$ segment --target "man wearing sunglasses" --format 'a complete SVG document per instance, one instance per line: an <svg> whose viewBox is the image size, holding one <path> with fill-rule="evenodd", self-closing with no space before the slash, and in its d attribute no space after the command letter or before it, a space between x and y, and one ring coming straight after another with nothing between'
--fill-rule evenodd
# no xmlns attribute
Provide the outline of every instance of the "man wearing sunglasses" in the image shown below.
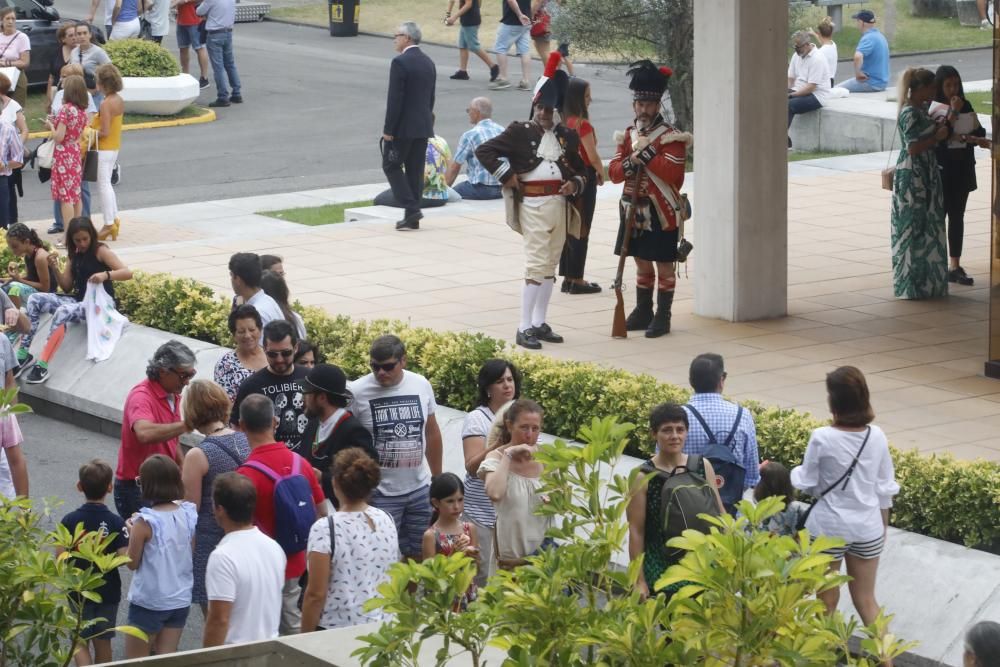
<svg viewBox="0 0 1000 667"><path fill-rule="evenodd" d="M141 492L136 482L141 464L151 455L160 454L170 457L182 466L182 454L178 445L180 435L190 431L180 416L180 399L183 389L195 375L196 356L187 346L177 340L170 340L159 347L147 365L146 377L129 392L124 404L120 446L113 490L116 508L122 519L128 519L142 507Z"/></svg>
<svg viewBox="0 0 1000 667"><path fill-rule="evenodd" d="M301 454L301 446L307 421L304 412L303 380L309 369L294 364L294 356L299 342L295 327L284 319L268 322L263 329L263 344L268 365L246 378L240 386L232 409L231 424L238 424L240 404L245 397L252 394L262 394L273 401L275 415L278 421L275 436L276 441L285 443L289 450Z"/></svg>
<svg viewBox="0 0 1000 667"><path fill-rule="evenodd" d="M350 393L354 396L348 408L372 434L381 470L381 482L369 502L392 516L397 528L400 550L404 557L420 559L423 533L431 522L432 509L429 498L430 477L442 472L442 436L435 417L436 404L432 387L425 377L405 370L406 354L404 343L396 336L386 335L375 339L370 350L370 365L372 372L350 383Z"/></svg>

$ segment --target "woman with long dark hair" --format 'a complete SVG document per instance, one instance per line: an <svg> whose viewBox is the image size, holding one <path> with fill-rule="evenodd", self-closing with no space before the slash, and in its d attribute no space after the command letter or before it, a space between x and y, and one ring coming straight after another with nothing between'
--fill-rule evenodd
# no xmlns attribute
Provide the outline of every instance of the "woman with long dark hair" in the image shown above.
<svg viewBox="0 0 1000 667"><path fill-rule="evenodd" d="M307 338L304 322L301 316L292 310L289 302L290 294L287 284L282 276L272 271L264 271L261 280L261 289L276 302L284 317L297 331L300 340Z"/></svg>
<svg viewBox="0 0 1000 667"><path fill-rule="evenodd" d="M875 596L875 584L879 558L883 549L893 496L899 491L885 433L872 423L874 416L865 376L855 367L843 366L826 375L828 402L833 419L832 425L813 430L801 465L791 470L792 485L817 499L804 527L812 534L841 538L846 545L825 552L835 558L830 569L838 573L844 560L851 580L849 588L853 603L864 625L872 623L880 611ZM841 594L838 587L817 594L831 614L836 608Z"/></svg>
<svg viewBox="0 0 1000 667"><path fill-rule="evenodd" d="M480 465L489 453L505 443L498 440L487 446L487 439L496 416L502 407L520 396L521 376L516 367L505 359L490 359L483 364L477 378L478 394L476 407L466 415L462 431L463 450L466 468L465 486L465 517L475 527L482 556L481 565L477 578L477 584L483 586L494 571L495 561L493 554L493 531L496 521L496 514L492 503L486 494L484 483L477 475Z"/></svg>
<svg viewBox="0 0 1000 667"><path fill-rule="evenodd" d="M945 121L949 129L949 138L937 145L935 153L940 170L945 214L947 218L947 231L949 254L948 282L971 286L975 282L960 265L964 236L964 219L969 193L977 189L975 166L974 146L988 147L990 142L986 138L986 130L982 127L972 106L965 96L961 76L953 66L943 65L935 73L935 101L946 106ZM964 120L971 120L971 129L964 126ZM963 125L957 124L961 118Z"/></svg>
<svg viewBox="0 0 1000 667"><path fill-rule="evenodd" d="M595 283L587 281L583 278L589 240L589 235L595 211L597 187L603 184L605 178L604 167L597 149L596 133L589 120L588 108L591 100L591 86L585 79L571 77L567 88L562 115L565 126L576 131L580 138L579 154L587 166L587 184L582 192L581 231L579 238L567 236L559 267L559 274L563 276L562 292L573 294L587 294L601 292L601 287Z"/></svg>
<svg viewBox="0 0 1000 667"><path fill-rule="evenodd" d="M6 232L6 241L12 253L16 256L24 258L24 275L19 271L15 264L8 266L8 274L10 281L2 287L16 307L20 308L33 293L40 292L55 292L58 286L55 269L48 262L49 252L44 246L36 231L21 223L13 223Z"/></svg>
<svg viewBox="0 0 1000 667"><path fill-rule="evenodd" d="M66 232L67 261L62 271L58 271L58 256L53 253L49 255L48 262L57 271L56 276L59 286L67 295L39 292L31 295L27 301L27 310L31 328L18 351L18 359L21 364L19 372L31 365L32 357L28 351L43 314L53 313L51 328L44 349L27 378L27 383L36 384L44 382L49 378L49 362L63 341L67 324L85 321L85 307L83 302L88 283L102 284L110 296L114 298L114 282L132 279L132 272L107 245L98 241L96 228L88 217L78 217L71 220Z"/></svg>

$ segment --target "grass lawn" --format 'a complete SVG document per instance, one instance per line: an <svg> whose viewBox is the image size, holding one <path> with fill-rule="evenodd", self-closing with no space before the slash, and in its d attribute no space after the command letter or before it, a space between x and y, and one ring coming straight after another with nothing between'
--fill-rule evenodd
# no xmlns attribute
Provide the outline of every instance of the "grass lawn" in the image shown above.
<svg viewBox="0 0 1000 667"><path fill-rule="evenodd" d="M993 96L992 92L985 92L978 92L966 93L965 97L977 113L991 114L993 110L992 107Z"/></svg>
<svg viewBox="0 0 1000 667"><path fill-rule="evenodd" d="M881 20L887 2L896 2L896 26L890 46L894 55L907 52L983 46L991 46L992 32L961 26L956 18L935 18L913 17L910 13L910 0L868 0L862 6L873 11L880 19L877 25L885 33L886 27ZM443 0L365 0L360 9L360 30L367 32L392 34L400 22L411 18L419 21L425 41L448 44L455 44L459 27L443 25L444 13L447 3ZM324 2L272 9L270 17L325 26L329 25L328 4ZM862 5L847 5L844 9L844 26L838 26L834 37L841 58L851 58L861 35L850 15L861 9ZM481 44L488 49L494 43L497 23L499 19L500 2L488 1L481 4L482 24L479 34ZM825 13L823 8L811 8L799 13L799 21L803 25L790 25L790 30L814 27Z"/></svg>
<svg viewBox="0 0 1000 667"><path fill-rule="evenodd" d="M981 31L978 27L965 27L960 25L957 18L932 18L911 16L911 0L871 0L864 3L863 8L872 10L878 18L876 25L884 34L888 31L882 20L887 2L894 2L896 10L894 37L890 40L890 50L893 55L911 52L988 46L992 45L992 31ZM849 19L850 15L861 9L862 5L846 5L844 9L844 26L838 26L834 36L840 58L852 58L860 36L856 21ZM789 25L790 30L813 28L825 14L825 9L813 8L803 13L802 18L806 25Z"/></svg>
<svg viewBox="0 0 1000 667"><path fill-rule="evenodd" d="M814 152L806 151L793 151L788 153L788 162L793 162L843 156L855 154L856 153L829 151L818 151Z"/></svg>
<svg viewBox="0 0 1000 667"><path fill-rule="evenodd" d="M308 207L269 211L260 211L257 215L262 215L309 226L317 226L344 222L345 210L351 208L370 206L374 203L370 200L358 201L312 207Z"/></svg>
<svg viewBox="0 0 1000 667"><path fill-rule="evenodd" d="M25 117L28 124L29 131L33 132L45 130L44 120L48 113L46 98L44 92L29 92L24 110ZM203 115L208 112L203 108L194 105L190 105L177 114L170 116L155 116L151 115L126 113L123 120L125 126L139 123L195 117Z"/></svg>

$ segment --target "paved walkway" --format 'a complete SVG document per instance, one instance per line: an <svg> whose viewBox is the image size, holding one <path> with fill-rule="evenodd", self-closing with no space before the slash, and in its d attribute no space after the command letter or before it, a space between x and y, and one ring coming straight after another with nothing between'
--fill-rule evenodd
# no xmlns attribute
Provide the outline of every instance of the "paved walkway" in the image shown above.
<svg viewBox="0 0 1000 667"><path fill-rule="evenodd" d="M967 217L965 267L976 280L975 287L953 287L950 298L915 303L893 299L889 253L889 193L880 189L878 171L886 162L885 153L790 164L789 201L789 317L749 323L731 323L692 315L694 283L680 277L671 335L657 340L609 338L614 293L585 296L554 295L549 320L568 343L546 346L543 353L559 358L604 363L685 385L689 360L699 352L712 351L725 355L729 377L725 390L732 396L828 416L823 375L837 365L853 364L867 373L879 422L897 447L1000 460L1000 382L981 377L986 352L988 279L988 159L979 159L981 189L971 195ZM418 233L397 233L388 220L307 227L254 214L258 211L367 199L383 188L382 184L134 210L123 213L122 235L112 246L134 268L192 277L229 294L228 257L239 250L283 255L293 298L333 313L360 318L390 317L441 330L475 330L512 342L519 314L522 259L520 238L506 227L499 202L464 202L429 211ZM616 187L601 188L586 275L607 287L613 278L617 260L610 252L617 226ZM696 218L693 227L694 261L698 260Z"/></svg>

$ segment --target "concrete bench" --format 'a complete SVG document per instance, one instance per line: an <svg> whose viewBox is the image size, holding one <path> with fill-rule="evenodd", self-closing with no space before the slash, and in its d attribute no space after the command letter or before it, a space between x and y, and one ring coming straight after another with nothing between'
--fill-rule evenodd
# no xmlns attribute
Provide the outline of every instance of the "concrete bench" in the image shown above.
<svg viewBox="0 0 1000 667"><path fill-rule="evenodd" d="M898 661L898 665L961 665L964 630L976 620L1000 620L1000 557L905 531L890 529L886 549L881 560L876 594L879 603L895 616L891 630L898 636L922 642L907 659ZM215 363L227 349L134 324L128 327L110 359L96 364L86 360L86 328L78 325L69 327L64 343L52 361L52 376L45 384L21 386L22 399L38 411L115 437L119 436L123 402L129 390L145 376L146 363L156 348L167 340L177 339L189 346L197 356L198 377L211 379ZM317 634L251 645L146 660L163 665L266 665L293 658L294 664L356 665L347 651L331 648L342 640L344 648L362 631L356 629L325 637L338 637L338 642L322 641ZM444 439L444 469L465 478L461 432L466 412L440 406L436 416ZM625 475L641 461L625 456L613 471ZM44 323L31 350L37 355L43 345L47 327ZM624 544L612 560L617 567L624 567L628 561ZM841 595L841 610L853 613L846 586ZM612 471L605 469L602 476L607 479Z"/></svg>

